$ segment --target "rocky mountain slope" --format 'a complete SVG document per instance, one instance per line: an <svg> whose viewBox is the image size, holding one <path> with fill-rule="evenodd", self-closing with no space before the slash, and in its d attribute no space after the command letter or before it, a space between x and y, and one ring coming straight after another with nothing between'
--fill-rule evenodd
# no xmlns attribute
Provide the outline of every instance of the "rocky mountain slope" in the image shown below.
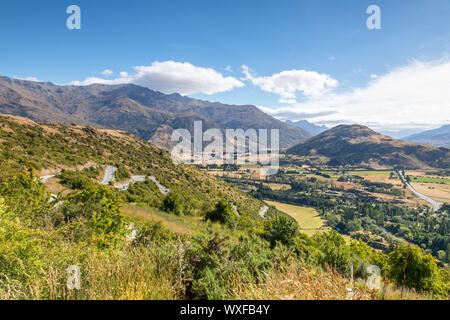
<svg viewBox="0 0 450 320"><path fill-rule="evenodd" d="M49 83L34 82L0 77L0 113L16 115L26 117L38 122L58 122L68 124L72 123L127 131L136 135L145 140L150 141L163 148L169 149L170 133L175 129L187 129L193 127L193 121L202 120L204 131L209 128L230 129L280 129L280 148L286 148L292 146L312 136L301 128L289 125L266 114L256 107L250 105L242 106L230 105L198 100L176 94L168 95L142 87L130 84L118 85L62 86Z"/></svg>

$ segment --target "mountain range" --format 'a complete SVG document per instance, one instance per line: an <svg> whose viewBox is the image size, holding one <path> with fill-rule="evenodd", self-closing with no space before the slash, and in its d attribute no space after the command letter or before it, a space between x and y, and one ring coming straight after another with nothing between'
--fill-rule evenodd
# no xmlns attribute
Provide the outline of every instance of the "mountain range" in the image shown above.
<svg viewBox="0 0 450 320"><path fill-rule="evenodd" d="M87 86L62 86L49 83L29 81L0 77L0 113L22 116L40 122L54 122L83 125L128 131L160 147L169 149L171 132L175 129L189 129L192 133L194 120L202 120L204 131L210 128L227 129L280 129L280 148L287 148L307 139L312 135L299 127L287 124L268 115L253 105L245 105L239 106L199 100L176 94L168 95L142 87L130 84L112 85L105 85L95 84Z"/></svg>
<svg viewBox="0 0 450 320"><path fill-rule="evenodd" d="M430 145L450 147L450 123L449 125L445 125L437 129L430 130L424 131L420 133L414 134L404 138L402 140L421 143L432 144Z"/></svg>
<svg viewBox="0 0 450 320"><path fill-rule="evenodd" d="M429 145L402 141L394 139L376 132L362 125L340 125L313 137L287 150L286 153L297 156L308 162L326 164L334 166L343 165L359 165L368 166L374 168L390 168L394 167L417 168L437 167L446 168L450 168L450 149L443 147L437 147Z"/></svg>
<svg viewBox="0 0 450 320"><path fill-rule="evenodd" d="M328 127L324 126L319 126L312 123L306 120L302 120L296 121L287 120L286 123L291 125L299 127L303 129L313 135L316 135L328 130Z"/></svg>

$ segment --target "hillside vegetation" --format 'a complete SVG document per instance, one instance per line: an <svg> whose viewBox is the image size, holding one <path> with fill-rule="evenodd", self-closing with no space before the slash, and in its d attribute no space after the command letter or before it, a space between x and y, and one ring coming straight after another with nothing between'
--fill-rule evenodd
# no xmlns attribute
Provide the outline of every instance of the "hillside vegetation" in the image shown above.
<svg viewBox="0 0 450 320"><path fill-rule="evenodd" d="M92 163L99 165L109 165L124 166L131 174L153 176L163 185L173 191L177 196L185 212L194 215L212 208L215 202L224 197L232 200L241 214L256 216L263 203L247 195L235 187L209 175L192 166L181 165L175 166L169 153L157 148L127 132L95 129L90 127L72 126L67 126L59 124L39 124L25 118L9 116L0 116L0 176L8 176L31 169L38 173L53 172L66 168L72 168ZM150 205L156 206L162 203L163 197L159 193L152 201L145 201ZM137 202L144 199L138 199L143 191L132 194Z"/></svg>
<svg viewBox="0 0 450 320"><path fill-rule="evenodd" d="M432 298L449 299L449 275L447 270L438 267L434 258L413 246L399 246L387 254L370 248L361 240L348 243L336 231L322 232L310 237L300 232L297 221L271 208L264 219L257 215L262 203L228 184L190 166L174 166L168 154L127 133L55 124L44 125L20 118L1 116L0 121L1 174L0 179L0 299L347 299L351 263L355 271L355 277L361 279L353 289L352 299ZM160 183L171 189L169 195L163 195L152 180L134 183L128 191L120 191L111 186L99 185L97 176L102 170L92 169L94 164L122 166L121 174L124 179L131 173L156 177ZM35 177L56 170L58 182L69 190L53 199L45 184ZM380 267L384 290L370 290L364 283L368 276L366 270L369 263ZM82 272L79 290L67 290L68 266L78 266ZM149 219L151 213L159 219Z"/></svg>

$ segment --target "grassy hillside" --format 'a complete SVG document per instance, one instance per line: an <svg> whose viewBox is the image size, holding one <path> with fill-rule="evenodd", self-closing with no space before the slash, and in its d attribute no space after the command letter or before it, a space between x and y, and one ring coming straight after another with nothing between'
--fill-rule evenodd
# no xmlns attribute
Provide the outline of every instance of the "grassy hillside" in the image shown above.
<svg viewBox="0 0 450 320"><path fill-rule="evenodd" d="M365 284L367 265L372 264L380 268L385 288L405 287L413 290L412 297L448 299L450 273L437 266L433 257L412 246L395 248L388 254L373 250L361 241L346 242L336 231L322 232L310 237L302 233L294 219L272 210L263 219L257 214L263 203L194 167L174 165L168 154L127 133L55 124L43 125L21 118L0 116L0 299L314 299L346 299L352 263L361 282L354 287L353 299L380 299L399 298L399 295L385 295L385 291L369 289ZM137 182L127 192L97 183L104 169L91 167L96 164L111 164L118 167L124 180L130 174L152 175L171 190L165 197L152 181ZM59 172L51 187L65 188L65 192L53 201L47 185L34 177ZM68 290L68 266L78 266L81 272L80 289Z"/></svg>
<svg viewBox="0 0 450 320"><path fill-rule="evenodd" d="M182 165L176 166L172 161L169 153L159 149L140 139L126 132L110 130L95 129L90 127L74 126L69 126L58 124L39 124L25 118L0 115L0 176L8 176L31 169L35 170L37 175L43 175L65 168L72 168L90 163L101 165L120 165L126 167L128 171L135 175L143 175L154 176L163 185L179 196L181 201L190 214L195 215L212 208L215 202L222 198L231 199L241 214L256 216L263 203L247 195L235 187L209 175L193 166ZM163 199L162 195L156 192L157 197L152 204L157 206Z"/></svg>

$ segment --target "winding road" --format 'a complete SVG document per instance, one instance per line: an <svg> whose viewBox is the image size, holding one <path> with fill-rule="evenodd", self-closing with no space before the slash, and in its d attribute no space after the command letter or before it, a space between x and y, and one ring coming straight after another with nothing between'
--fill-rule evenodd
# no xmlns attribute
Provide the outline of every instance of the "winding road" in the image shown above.
<svg viewBox="0 0 450 320"><path fill-rule="evenodd" d="M145 176L131 176L131 179L134 181L125 184L119 185L116 186L116 188L120 190L125 191L129 189L130 185L136 182L144 182L146 178ZM162 193L165 195L167 195L170 191L169 189L161 185L154 177L150 176L149 179L155 183L161 192Z"/></svg>
<svg viewBox="0 0 450 320"><path fill-rule="evenodd" d="M48 175L40 177L41 182L45 183L45 182L54 177L56 176L54 175Z"/></svg>
<svg viewBox="0 0 450 320"><path fill-rule="evenodd" d="M117 171L117 167L113 166L106 166L106 168L101 184L106 186L113 182L115 178L115 172ZM145 176L141 176L135 175L137 176L131 176L132 182L115 186L117 189L125 191L128 190L130 185L137 182L144 182L146 178ZM170 193L170 190L159 183L155 177L149 176L148 178L155 183L162 194L166 195ZM51 178L55 177L55 175L46 175L38 178L45 184ZM51 200L55 200L57 196L53 194L51 196Z"/></svg>
<svg viewBox="0 0 450 320"><path fill-rule="evenodd" d="M403 172L397 171L397 173L401 180L411 191L414 194L418 197L426 201L431 205L433 213L439 210L442 205L443 204L432 199L427 196L422 194L415 190L413 186L408 182L402 173Z"/></svg>
<svg viewBox="0 0 450 320"><path fill-rule="evenodd" d="M101 183L103 185L108 185L109 183L109 182L113 181L115 177L115 173L117 170L117 168L113 166L107 166L105 172L103 179Z"/></svg>

